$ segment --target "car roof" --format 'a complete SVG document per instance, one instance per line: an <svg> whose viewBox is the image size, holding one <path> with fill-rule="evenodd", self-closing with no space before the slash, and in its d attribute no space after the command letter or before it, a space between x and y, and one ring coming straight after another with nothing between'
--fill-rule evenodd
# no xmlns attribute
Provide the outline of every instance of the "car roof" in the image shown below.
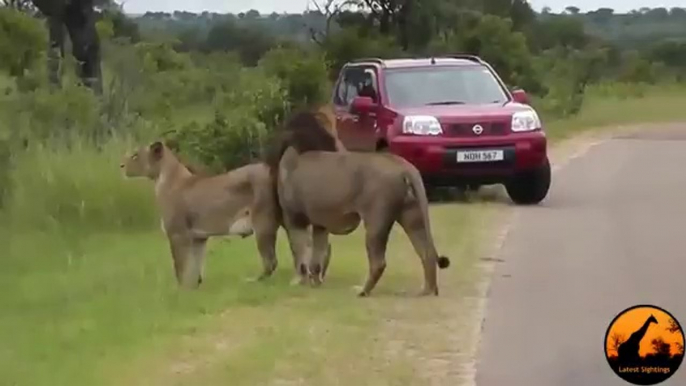
<svg viewBox="0 0 686 386"><path fill-rule="evenodd" d="M359 59L348 63L348 66L365 65L378 65L386 69L422 67L433 66L479 65L482 64L482 60L476 56L466 55L457 57L415 58L405 58L387 59L369 58Z"/></svg>

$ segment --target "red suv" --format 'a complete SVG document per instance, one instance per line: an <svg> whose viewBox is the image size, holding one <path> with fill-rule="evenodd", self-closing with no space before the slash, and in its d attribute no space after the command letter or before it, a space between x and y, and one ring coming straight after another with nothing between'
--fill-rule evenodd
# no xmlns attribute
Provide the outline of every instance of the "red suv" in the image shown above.
<svg viewBox="0 0 686 386"><path fill-rule="evenodd" d="M489 184L504 184L511 199L518 204L537 204L547 196L551 181L551 172L547 152L547 141L538 114L528 103L527 93L520 89L510 91L491 66L480 58L472 55L452 55L447 57L400 59L361 59L346 64L341 71L333 92L333 104L336 110L337 128L340 139L350 151L388 151L403 157L416 166L422 175L428 190L434 187L476 188Z"/></svg>

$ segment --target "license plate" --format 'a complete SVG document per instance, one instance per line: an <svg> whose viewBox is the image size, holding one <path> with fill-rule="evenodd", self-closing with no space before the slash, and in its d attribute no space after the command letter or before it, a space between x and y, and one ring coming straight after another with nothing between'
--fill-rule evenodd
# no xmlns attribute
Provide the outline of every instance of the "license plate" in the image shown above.
<svg viewBox="0 0 686 386"><path fill-rule="evenodd" d="M504 158L504 154L503 150L476 150L472 151L457 151L457 162L461 163L470 162L487 162L502 161Z"/></svg>

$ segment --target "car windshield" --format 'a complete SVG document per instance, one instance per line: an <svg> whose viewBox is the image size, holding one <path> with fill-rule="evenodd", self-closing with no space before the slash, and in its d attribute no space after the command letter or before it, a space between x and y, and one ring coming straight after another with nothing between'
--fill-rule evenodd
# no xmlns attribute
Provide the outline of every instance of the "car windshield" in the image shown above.
<svg viewBox="0 0 686 386"><path fill-rule="evenodd" d="M438 67L386 70L385 85L390 105L396 107L414 107L430 105L472 104L480 104L503 103L509 99L494 76L487 68L480 66L452 66L450 67Z"/></svg>

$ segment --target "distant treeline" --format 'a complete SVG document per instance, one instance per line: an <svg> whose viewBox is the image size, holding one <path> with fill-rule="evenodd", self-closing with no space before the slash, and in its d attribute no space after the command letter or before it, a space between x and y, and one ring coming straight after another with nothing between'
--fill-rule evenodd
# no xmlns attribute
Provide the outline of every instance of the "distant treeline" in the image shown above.
<svg viewBox="0 0 686 386"><path fill-rule="evenodd" d="M582 22L586 32L624 47L649 44L658 40L686 40L686 7L664 8L651 8L645 7L625 13L616 13L612 8L599 8L593 11L581 12L578 7L570 6L560 13L555 13L545 8L540 12L535 12L537 18L542 20L563 16L574 16ZM249 24L258 24L275 34L281 36L287 36L300 41L309 39L312 29L321 34L326 28L326 16L320 11L306 11L302 13L288 14L273 13L269 14L260 14L256 9L235 14L210 12L195 13L183 11L165 12L147 12L142 15L129 15L136 20L143 31L150 32L161 29L186 31L190 29L207 34L213 23L229 20ZM332 20L333 29L339 28L337 21Z"/></svg>

